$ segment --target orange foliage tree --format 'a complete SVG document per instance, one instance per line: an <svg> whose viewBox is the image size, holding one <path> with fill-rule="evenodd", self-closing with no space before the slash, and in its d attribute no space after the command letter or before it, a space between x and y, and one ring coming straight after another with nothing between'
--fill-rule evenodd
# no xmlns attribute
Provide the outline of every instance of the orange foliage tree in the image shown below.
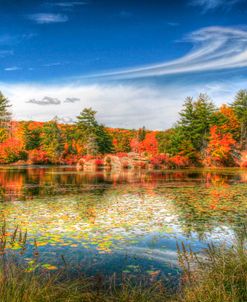
<svg viewBox="0 0 247 302"><path fill-rule="evenodd" d="M219 121L217 124L224 133L226 133L228 132L232 134L234 139L237 140L239 139L240 133L240 123L233 109L230 107L224 104L219 108L219 110L216 114L217 118L218 116Z"/></svg>
<svg viewBox="0 0 247 302"><path fill-rule="evenodd" d="M210 133L209 142L206 150L205 151L205 155L204 164L207 166L220 166L231 165L233 164L233 160L231 152L233 148L236 144L236 142L233 138L231 133L223 133L221 129L217 126L215 125L210 128Z"/></svg>

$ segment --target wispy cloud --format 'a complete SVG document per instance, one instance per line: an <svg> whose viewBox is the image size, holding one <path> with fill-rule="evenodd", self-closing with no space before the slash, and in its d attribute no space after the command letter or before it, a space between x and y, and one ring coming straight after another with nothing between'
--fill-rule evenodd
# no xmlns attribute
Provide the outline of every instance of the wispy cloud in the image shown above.
<svg viewBox="0 0 247 302"><path fill-rule="evenodd" d="M15 54L14 53L14 51L12 50L0 50L0 58L1 58L11 55Z"/></svg>
<svg viewBox="0 0 247 302"><path fill-rule="evenodd" d="M167 22L167 25L174 27L178 26L181 24L177 22Z"/></svg>
<svg viewBox="0 0 247 302"><path fill-rule="evenodd" d="M0 45L3 46L10 46L15 45L22 42L23 41L28 40L37 35L33 33L23 33L25 34L16 35L12 35L8 34L0 35Z"/></svg>
<svg viewBox="0 0 247 302"><path fill-rule="evenodd" d="M3 69L6 71L16 71L21 70L21 68L16 66L10 66L12 67L7 67Z"/></svg>
<svg viewBox="0 0 247 302"><path fill-rule="evenodd" d="M186 42L192 43L193 47L189 53L178 59L170 61L133 68L118 70L107 73L94 75L91 77L109 77L115 79L120 79L137 78L168 75L186 73L213 71L243 67L247 67L247 30L242 28L222 27L206 27L208 28L203 28L188 35L183 41Z"/></svg>
<svg viewBox="0 0 247 302"><path fill-rule="evenodd" d="M48 13L36 13L38 14L34 14L28 15L28 18L33 21L37 23L38 24L42 24L59 23L63 23L68 21L69 20L67 15L58 14Z"/></svg>
<svg viewBox="0 0 247 302"><path fill-rule="evenodd" d="M65 2L58 2L52 3L48 3L48 5L60 7L65 8L69 8L77 6L85 5L89 4L87 2L83 1L72 1L68 2L64 1Z"/></svg>
<svg viewBox="0 0 247 302"><path fill-rule="evenodd" d="M54 63L49 63L42 65L45 67L51 67L63 65L62 64L61 62L52 62Z"/></svg>
<svg viewBox="0 0 247 302"><path fill-rule="evenodd" d="M14 51L12 48L19 44L36 36L36 34L32 33L24 33L18 35L4 34L0 35L0 58L6 57L7 56L14 55ZM13 70L9 70L7 67L7 71L11 71Z"/></svg>
<svg viewBox="0 0 247 302"><path fill-rule="evenodd" d="M55 98L46 96L41 99L37 99L35 98L31 99L25 103L28 103L40 105L60 105L61 103L61 101L57 98Z"/></svg>
<svg viewBox="0 0 247 302"><path fill-rule="evenodd" d="M0 45L11 45L16 43L17 41L17 36L6 34L2 35L0 37Z"/></svg>
<svg viewBox="0 0 247 302"><path fill-rule="evenodd" d="M205 12L209 10L213 10L219 8L229 8L235 4L244 0L191 0L189 4L193 6L198 6L202 7L202 8Z"/></svg>

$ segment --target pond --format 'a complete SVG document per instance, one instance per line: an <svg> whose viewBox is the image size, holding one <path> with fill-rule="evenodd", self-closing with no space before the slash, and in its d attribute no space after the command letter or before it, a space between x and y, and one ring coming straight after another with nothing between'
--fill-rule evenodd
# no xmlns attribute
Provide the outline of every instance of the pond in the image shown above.
<svg viewBox="0 0 247 302"><path fill-rule="evenodd" d="M28 233L28 247L22 260L32 263L31 257L34 249L38 251L40 261L44 267L52 270L69 264L72 275L74 267L89 275L105 274L110 276L114 273L121 275L157 275L176 282L180 273L177 261L177 244L184 243L198 252L210 243L225 242L229 244L241 235L242 225L246 223L247 197L247 170L228 169L220 170L178 170L158 172L126 171L115 173L101 171L96 173L79 172L73 167L0 167L0 222L6 220L8 228L12 230L17 226ZM17 251L21 248L17 243L10 248Z"/></svg>

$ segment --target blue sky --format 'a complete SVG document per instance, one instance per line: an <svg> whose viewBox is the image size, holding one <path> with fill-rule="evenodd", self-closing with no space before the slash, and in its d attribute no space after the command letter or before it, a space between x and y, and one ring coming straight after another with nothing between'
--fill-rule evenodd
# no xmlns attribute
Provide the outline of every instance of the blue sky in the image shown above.
<svg viewBox="0 0 247 302"><path fill-rule="evenodd" d="M13 114L16 119L49 120L56 115L65 121L71 122L84 106L91 106L97 110L99 120L110 126L131 128L145 126L154 129L164 129L172 126L176 119L185 97L189 95L196 97L199 92L207 92L217 104L230 102L237 90L241 88L247 88L247 20L247 0L219 0L141 1L137 0L127 1L84 0L10 1L0 0L1 23L0 28L0 88L9 98L13 106Z"/></svg>

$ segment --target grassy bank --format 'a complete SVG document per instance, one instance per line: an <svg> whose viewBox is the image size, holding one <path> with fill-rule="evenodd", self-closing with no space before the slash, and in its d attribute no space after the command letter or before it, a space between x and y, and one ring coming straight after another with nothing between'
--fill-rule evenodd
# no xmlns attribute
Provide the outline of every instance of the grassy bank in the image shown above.
<svg viewBox="0 0 247 302"><path fill-rule="evenodd" d="M17 265L15 256L9 254L6 248L9 244L18 244L22 246L21 253L25 252L26 235L20 235L17 229L12 235L7 237L5 227L3 227L0 237L0 293L1 301L8 302L54 302L58 301L75 302L80 301L91 302L95 301L104 302L161 302L165 301L174 302L242 302L247 301L247 263L246 240L246 232L243 232L234 245L229 247L224 245L216 247L211 245L200 255L186 249L184 245L178 245L178 256L181 267L184 273L181 279L181 285L177 292L169 295L161 281L143 282L133 284L130 280L123 280L122 285L116 285L113 279L107 282L98 277L90 278L80 275L72 279L66 276L66 267L55 273L51 271L42 269L28 269L26 265ZM33 268L35 268L35 256L33 262Z"/></svg>
<svg viewBox="0 0 247 302"><path fill-rule="evenodd" d="M190 251L186 251L184 247L178 249L180 263L184 272L182 280L182 290L178 297L178 301L191 302L242 302L247 301L247 261L246 238L240 238L234 246L228 247L224 245L218 247L211 245L205 250L204 255L199 257L198 255Z"/></svg>

